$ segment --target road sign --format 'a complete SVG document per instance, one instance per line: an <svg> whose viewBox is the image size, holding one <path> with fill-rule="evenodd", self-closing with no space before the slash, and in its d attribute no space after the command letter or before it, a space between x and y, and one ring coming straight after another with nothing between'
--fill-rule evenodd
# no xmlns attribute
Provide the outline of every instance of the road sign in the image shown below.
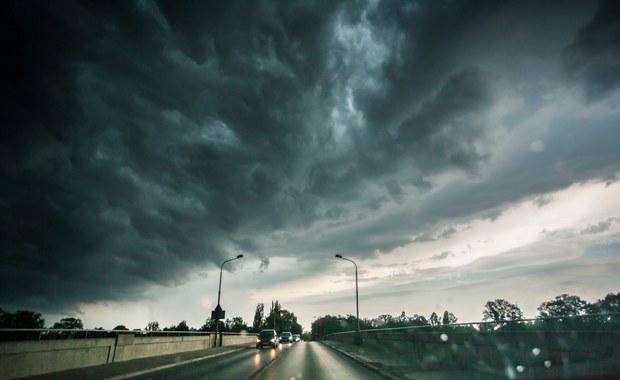
<svg viewBox="0 0 620 380"><path fill-rule="evenodd" d="M215 310L212 311L211 319L214 319L221 320L225 319L225 311L223 310L222 309L220 305L218 304L215 309Z"/></svg>

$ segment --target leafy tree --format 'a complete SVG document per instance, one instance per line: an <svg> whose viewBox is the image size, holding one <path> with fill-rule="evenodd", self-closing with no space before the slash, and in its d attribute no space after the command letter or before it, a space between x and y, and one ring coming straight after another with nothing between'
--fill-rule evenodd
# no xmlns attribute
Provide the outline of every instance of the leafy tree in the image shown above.
<svg viewBox="0 0 620 380"><path fill-rule="evenodd" d="M285 309L283 309L281 304L276 300L274 306L272 310L269 315L265 317L264 324L262 328L273 328L275 322L275 329L280 333L285 331L289 331L294 334L301 334L302 330L302 326L297 322L297 317L291 312Z"/></svg>
<svg viewBox="0 0 620 380"><path fill-rule="evenodd" d="M393 327L396 323L396 321L393 316L392 316L388 314L382 314L373 320L373 325L374 327L383 328L388 328Z"/></svg>
<svg viewBox="0 0 620 380"><path fill-rule="evenodd" d="M212 319L208 317L198 331L209 331L214 332L216 329L216 319ZM224 321L220 320L219 322L219 326L218 331L221 332L226 332L228 331L226 327L226 325Z"/></svg>
<svg viewBox="0 0 620 380"><path fill-rule="evenodd" d="M11 313L7 312L0 308L0 328L12 328L14 324L14 315Z"/></svg>
<svg viewBox="0 0 620 380"><path fill-rule="evenodd" d="M69 317L71 318L63 318L58 322L54 323L53 328L56 329L82 329L84 328L81 319L77 318Z"/></svg>
<svg viewBox="0 0 620 380"><path fill-rule="evenodd" d="M245 323L241 317L235 317L231 320L227 319L225 323L226 329L226 331L231 332L238 332L247 331L250 329L249 328L246 323Z"/></svg>
<svg viewBox="0 0 620 380"><path fill-rule="evenodd" d="M485 304L485 308L483 312L483 321L493 321L497 322L504 321L512 321L519 320L523 319L523 314L519 307L515 304L513 304L504 299L497 299L493 301L489 301Z"/></svg>
<svg viewBox="0 0 620 380"><path fill-rule="evenodd" d="M119 325L115 327L114 326L113 330L122 331L129 331L129 329L123 325Z"/></svg>
<svg viewBox="0 0 620 380"><path fill-rule="evenodd" d="M543 318L548 317L575 316L584 314L586 310L587 302L578 297L573 295L564 294L557 296L553 301L543 302L538 308L540 313L539 316Z"/></svg>
<svg viewBox="0 0 620 380"><path fill-rule="evenodd" d="M40 313L32 312L34 311L19 310L14 313L10 313L0 309L0 328L45 328L45 320L42 318Z"/></svg>
<svg viewBox="0 0 620 380"><path fill-rule="evenodd" d="M159 326L159 323L156 321L152 322L149 322L145 328L145 331L161 331L161 330Z"/></svg>
<svg viewBox="0 0 620 380"><path fill-rule="evenodd" d="M254 316L253 322L252 329L255 332L259 332L261 328L264 324L264 304L262 303L258 303L256 309Z"/></svg>
<svg viewBox="0 0 620 380"><path fill-rule="evenodd" d="M433 312L430 317L429 320L430 325L435 326L440 324L440 321L438 315L434 312Z"/></svg>
<svg viewBox="0 0 620 380"><path fill-rule="evenodd" d="M496 299L493 301L489 301L485 304L485 308L483 312L483 321L491 321L497 323L484 324L480 326L481 330L485 330L492 331L498 328L514 330L520 328L518 324L510 321L518 321L523 319L523 314L519 307L515 304L513 304L504 299Z"/></svg>
<svg viewBox="0 0 620 380"><path fill-rule="evenodd" d="M612 294L614 293L608 293L604 298L599 300L592 304L587 304L587 312L592 314L599 313L609 313L620 312L620 293Z"/></svg>
<svg viewBox="0 0 620 380"><path fill-rule="evenodd" d="M199 331L215 331L215 324L216 320L209 317L205 320L205 323L199 329Z"/></svg>
<svg viewBox="0 0 620 380"><path fill-rule="evenodd" d="M174 331L189 331L190 329L187 324L185 319L176 326Z"/></svg>
<svg viewBox="0 0 620 380"><path fill-rule="evenodd" d="M428 325L430 324L428 320L423 316L416 314L414 314L414 316L407 319L407 324L410 326L417 326Z"/></svg>
<svg viewBox="0 0 620 380"><path fill-rule="evenodd" d="M443 325L445 325L457 323L458 319L457 318L453 313L449 312L446 310L443 315L442 322Z"/></svg>

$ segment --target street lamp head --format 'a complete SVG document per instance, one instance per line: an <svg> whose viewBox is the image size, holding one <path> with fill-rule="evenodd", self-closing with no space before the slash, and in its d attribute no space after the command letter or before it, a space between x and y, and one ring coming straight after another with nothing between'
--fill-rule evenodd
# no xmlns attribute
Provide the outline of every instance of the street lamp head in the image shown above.
<svg viewBox="0 0 620 380"><path fill-rule="evenodd" d="M242 254L240 254L235 258L240 259L238 258L242 258L245 256Z"/></svg>
<svg viewBox="0 0 620 380"><path fill-rule="evenodd" d="M342 259L343 258L342 255L338 254L336 254L335 257L338 258Z"/></svg>

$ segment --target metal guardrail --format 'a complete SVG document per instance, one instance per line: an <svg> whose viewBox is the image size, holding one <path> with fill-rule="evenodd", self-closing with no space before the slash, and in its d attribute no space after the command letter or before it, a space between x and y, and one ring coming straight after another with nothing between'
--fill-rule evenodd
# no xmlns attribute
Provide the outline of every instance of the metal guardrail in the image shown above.
<svg viewBox="0 0 620 380"><path fill-rule="evenodd" d="M467 371L474 374L482 374L482 378L568 378L568 374L582 374L571 378L620 378L620 313L609 313L575 316L501 321L396 327L360 330L359 338L354 330L327 334L321 340L350 345L362 345L367 355L375 355L373 360L380 362L387 357L401 370L412 372L439 371Z"/></svg>
<svg viewBox="0 0 620 380"><path fill-rule="evenodd" d="M493 332L492 327L513 326L531 326L537 323L557 323L553 327L567 327L567 325L576 321L587 323L582 320L592 319L596 326L606 325L611 326L616 325L620 330L620 312L611 312L613 313L593 314L587 314L575 316L563 316L539 318L534 318L514 320L486 321L457 323L452 324L422 325L395 327L384 328L380 327L368 329L361 329L359 333L374 333L395 331L413 330L439 331L443 329L450 329L467 327L471 327L478 331L482 331ZM320 339L324 339L333 336L356 333L355 329L354 330L330 333L320 337ZM473 327L475 326L489 326L488 330Z"/></svg>
<svg viewBox="0 0 620 380"><path fill-rule="evenodd" d="M197 336L214 335L215 331L170 331L122 330L81 329L70 329L38 328L34 329L24 328L2 328L0 331L0 341L15 340L36 340L59 339L77 339L100 338L114 337L124 334L132 334L136 336L181 336L185 335L192 336ZM239 332L220 332L220 334L233 336L238 335L252 335L255 333Z"/></svg>

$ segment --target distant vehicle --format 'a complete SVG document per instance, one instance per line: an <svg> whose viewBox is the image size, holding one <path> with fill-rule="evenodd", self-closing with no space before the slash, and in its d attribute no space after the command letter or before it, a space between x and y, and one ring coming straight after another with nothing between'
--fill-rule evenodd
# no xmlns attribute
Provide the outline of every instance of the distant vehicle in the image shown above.
<svg viewBox="0 0 620 380"><path fill-rule="evenodd" d="M280 342L285 343L293 343L293 336L291 332L283 332L280 337Z"/></svg>
<svg viewBox="0 0 620 380"><path fill-rule="evenodd" d="M264 329L257 335L256 348L259 349L265 346L270 346L274 348L278 347L279 341L278 336L276 330L272 329Z"/></svg>
<svg viewBox="0 0 620 380"><path fill-rule="evenodd" d="M301 338L299 334L293 334L293 342L300 342L301 340Z"/></svg>

